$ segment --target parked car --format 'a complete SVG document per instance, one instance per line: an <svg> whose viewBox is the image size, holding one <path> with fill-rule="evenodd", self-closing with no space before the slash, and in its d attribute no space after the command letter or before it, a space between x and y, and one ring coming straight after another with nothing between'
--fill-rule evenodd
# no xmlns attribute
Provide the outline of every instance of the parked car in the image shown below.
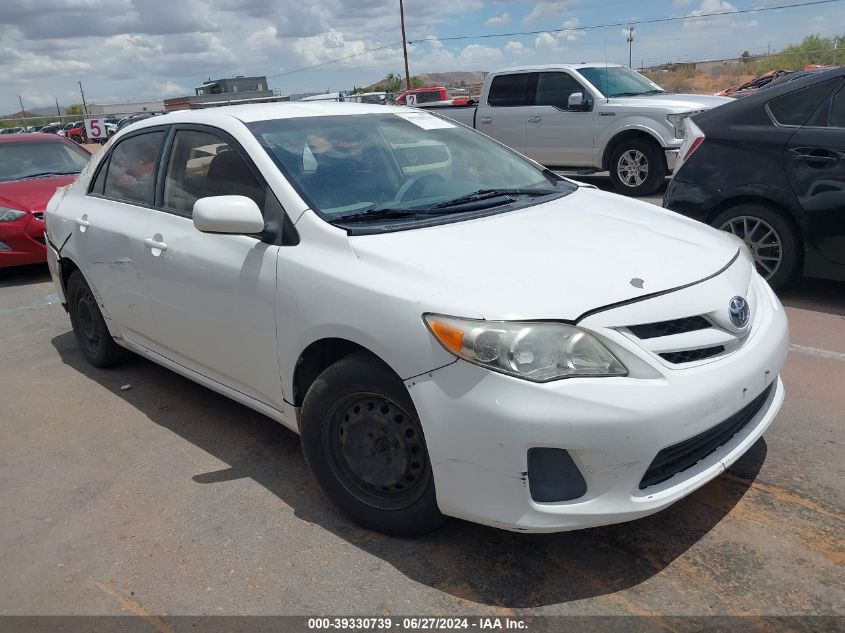
<svg viewBox="0 0 845 633"><path fill-rule="evenodd" d="M58 187L69 185L88 162L89 154L86 150L71 142L53 135L38 133L6 135L0 141L0 268L46 262L43 213L47 203Z"/></svg>
<svg viewBox="0 0 845 633"><path fill-rule="evenodd" d="M141 112L139 113L133 114L119 120L116 126L116 131L122 130L125 127L135 122L143 120L162 114L161 112Z"/></svg>
<svg viewBox="0 0 845 633"><path fill-rule="evenodd" d="M50 271L84 356L98 368L118 362L127 348L255 409L300 433L307 464L326 494L359 524L389 533L412 534L434 529L446 515L520 531L566 530L636 519L666 507L720 474L758 440L780 408L785 392L778 376L787 352L787 324L783 309L737 238L662 209L563 179L471 129L419 110L368 104L298 102L176 112L140 122L117 135L75 184L56 193L46 212Z"/></svg>
<svg viewBox="0 0 845 633"><path fill-rule="evenodd" d="M666 192L664 204L667 208L731 232L745 240L754 255L758 271L772 286L781 287L799 274L845 280L845 68L810 72L801 78L774 85L721 108L696 116L690 121L687 141L682 151L682 165Z"/></svg>
<svg viewBox="0 0 845 633"><path fill-rule="evenodd" d="M699 95L670 94L637 72L615 64L596 63L568 65L560 64L509 69L488 74L483 85L479 105L452 106L439 104L418 104L423 108L430 109L479 130L555 171L587 173L609 170L614 190L625 195L641 196L650 194L660 188L671 171L684 137L684 119L693 114L732 101L726 97Z"/></svg>
<svg viewBox="0 0 845 633"><path fill-rule="evenodd" d="M70 127L65 130L65 136L69 139L81 144L87 142L87 138L84 121L75 121Z"/></svg>
<svg viewBox="0 0 845 633"><path fill-rule="evenodd" d="M0 134L16 134L21 133L25 130L21 127L11 127L7 128L4 128L0 129Z"/></svg>
<svg viewBox="0 0 845 633"><path fill-rule="evenodd" d="M417 88L401 92L394 100L395 104L400 105L414 105L432 102L442 102L448 99L446 87L441 86L436 87L431 87Z"/></svg>
<svg viewBox="0 0 845 633"><path fill-rule="evenodd" d="M49 123L42 128L40 132L44 133L57 134L58 130L64 127L64 124L60 122L52 122L54 123Z"/></svg>

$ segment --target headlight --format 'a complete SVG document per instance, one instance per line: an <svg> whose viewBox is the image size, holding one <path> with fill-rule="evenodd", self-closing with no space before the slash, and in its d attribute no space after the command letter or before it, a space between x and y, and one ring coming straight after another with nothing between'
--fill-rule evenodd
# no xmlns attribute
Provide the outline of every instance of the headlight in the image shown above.
<svg viewBox="0 0 845 633"><path fill-rule="evenodd" d="M27 212L18 210L11 209L0 207L0 222L11 222L15 221L19 219L27 214Z"/></svg>
<svg viewBox="0 0 845 633"><path fill-rule="evenodd" d="M626 376L628 370L608 349L589 333L577 327L558 323L491 321L480 321L456 318L426 313L424 320L431 332L445 349L463 359L491 370L536 382L543 382L575 376Z"/></svg>
<svg viewBox="0 0 845 633"><path fill-rule="evenodd" d="M686 137L686 131L685 120L689 117L705 111L703 110L697 110L684 113L667 115L667 119L674 129L675 138L682 139Z"/></svg>

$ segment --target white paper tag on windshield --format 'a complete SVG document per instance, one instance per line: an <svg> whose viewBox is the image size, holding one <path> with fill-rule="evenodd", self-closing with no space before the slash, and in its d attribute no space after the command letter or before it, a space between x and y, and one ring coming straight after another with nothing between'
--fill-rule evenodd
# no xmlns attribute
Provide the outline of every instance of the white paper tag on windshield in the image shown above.
<svg viewBox="0 0 845 633"><path fill-rule="evenodd" d="M445 120L424 112L412 112L404 113L395 113L395 115L412 123L423 129L427 130L449 128L453 128L457 126Z"/></svg>

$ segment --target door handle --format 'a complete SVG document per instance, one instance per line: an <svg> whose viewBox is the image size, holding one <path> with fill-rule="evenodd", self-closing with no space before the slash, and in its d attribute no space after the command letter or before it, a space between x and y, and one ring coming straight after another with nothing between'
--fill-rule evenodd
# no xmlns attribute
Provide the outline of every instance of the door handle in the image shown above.
<svg viewBox="0 0 845 633"><path fill-rule="evenodd" d="M797 148L790 151L799 159L809 163L828 164L833 164L839 162L839 156L826 150L806 148Z"/></svg>
<svg viewBox="0 0 845 633"><path fill-rule="evenodd" d="M161 241L161 236L157 234L156 238L144 238L143 243L149 248L154 251L157 250L161 252L165 251L167 248L167 244ZM153 253L154 255L157 253Z"/></svg>
<svg viewBox="0 0 845 633"><path fill-rule="evenodd" d="M74 223L80 227L80 232L84 233L90 225L90 223L87 218L87 213L80 218L74 219Z"/></svg>
<svg viewBox="0 0 845 633"><path fill-rule="evenodd" d="M492 116L482 116L480 117L479 118L479 123L485 124L493 122L492 121Z"/></svg>
<svg viewBox="0 0 845 633"><path fill-rule="evenodd" d="M542 117L538 115L533 115L535 116L530 116L527 121L534 123L541 122L542 118Z"/></svg>

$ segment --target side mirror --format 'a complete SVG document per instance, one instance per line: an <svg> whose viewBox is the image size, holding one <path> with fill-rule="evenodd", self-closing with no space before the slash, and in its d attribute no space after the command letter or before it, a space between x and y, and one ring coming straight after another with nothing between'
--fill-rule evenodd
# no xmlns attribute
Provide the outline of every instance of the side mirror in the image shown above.
<svg viewBox="0 0 845 633"><path fill-rule="evenodd" d="M232 234L258 234L264 230L265 223L260 210L254 201L244 196L234 195L202 197L194 203L192 217L195 228L202 232Z"/></svg>
<svg viewBox="0 0 845 633"><path fill-rule="evenodd" d="M583 92L574 92L569 95L568 100L568 109L572 110L583 111L588 110L590 106L589 100L585 99Z"/></svg>

